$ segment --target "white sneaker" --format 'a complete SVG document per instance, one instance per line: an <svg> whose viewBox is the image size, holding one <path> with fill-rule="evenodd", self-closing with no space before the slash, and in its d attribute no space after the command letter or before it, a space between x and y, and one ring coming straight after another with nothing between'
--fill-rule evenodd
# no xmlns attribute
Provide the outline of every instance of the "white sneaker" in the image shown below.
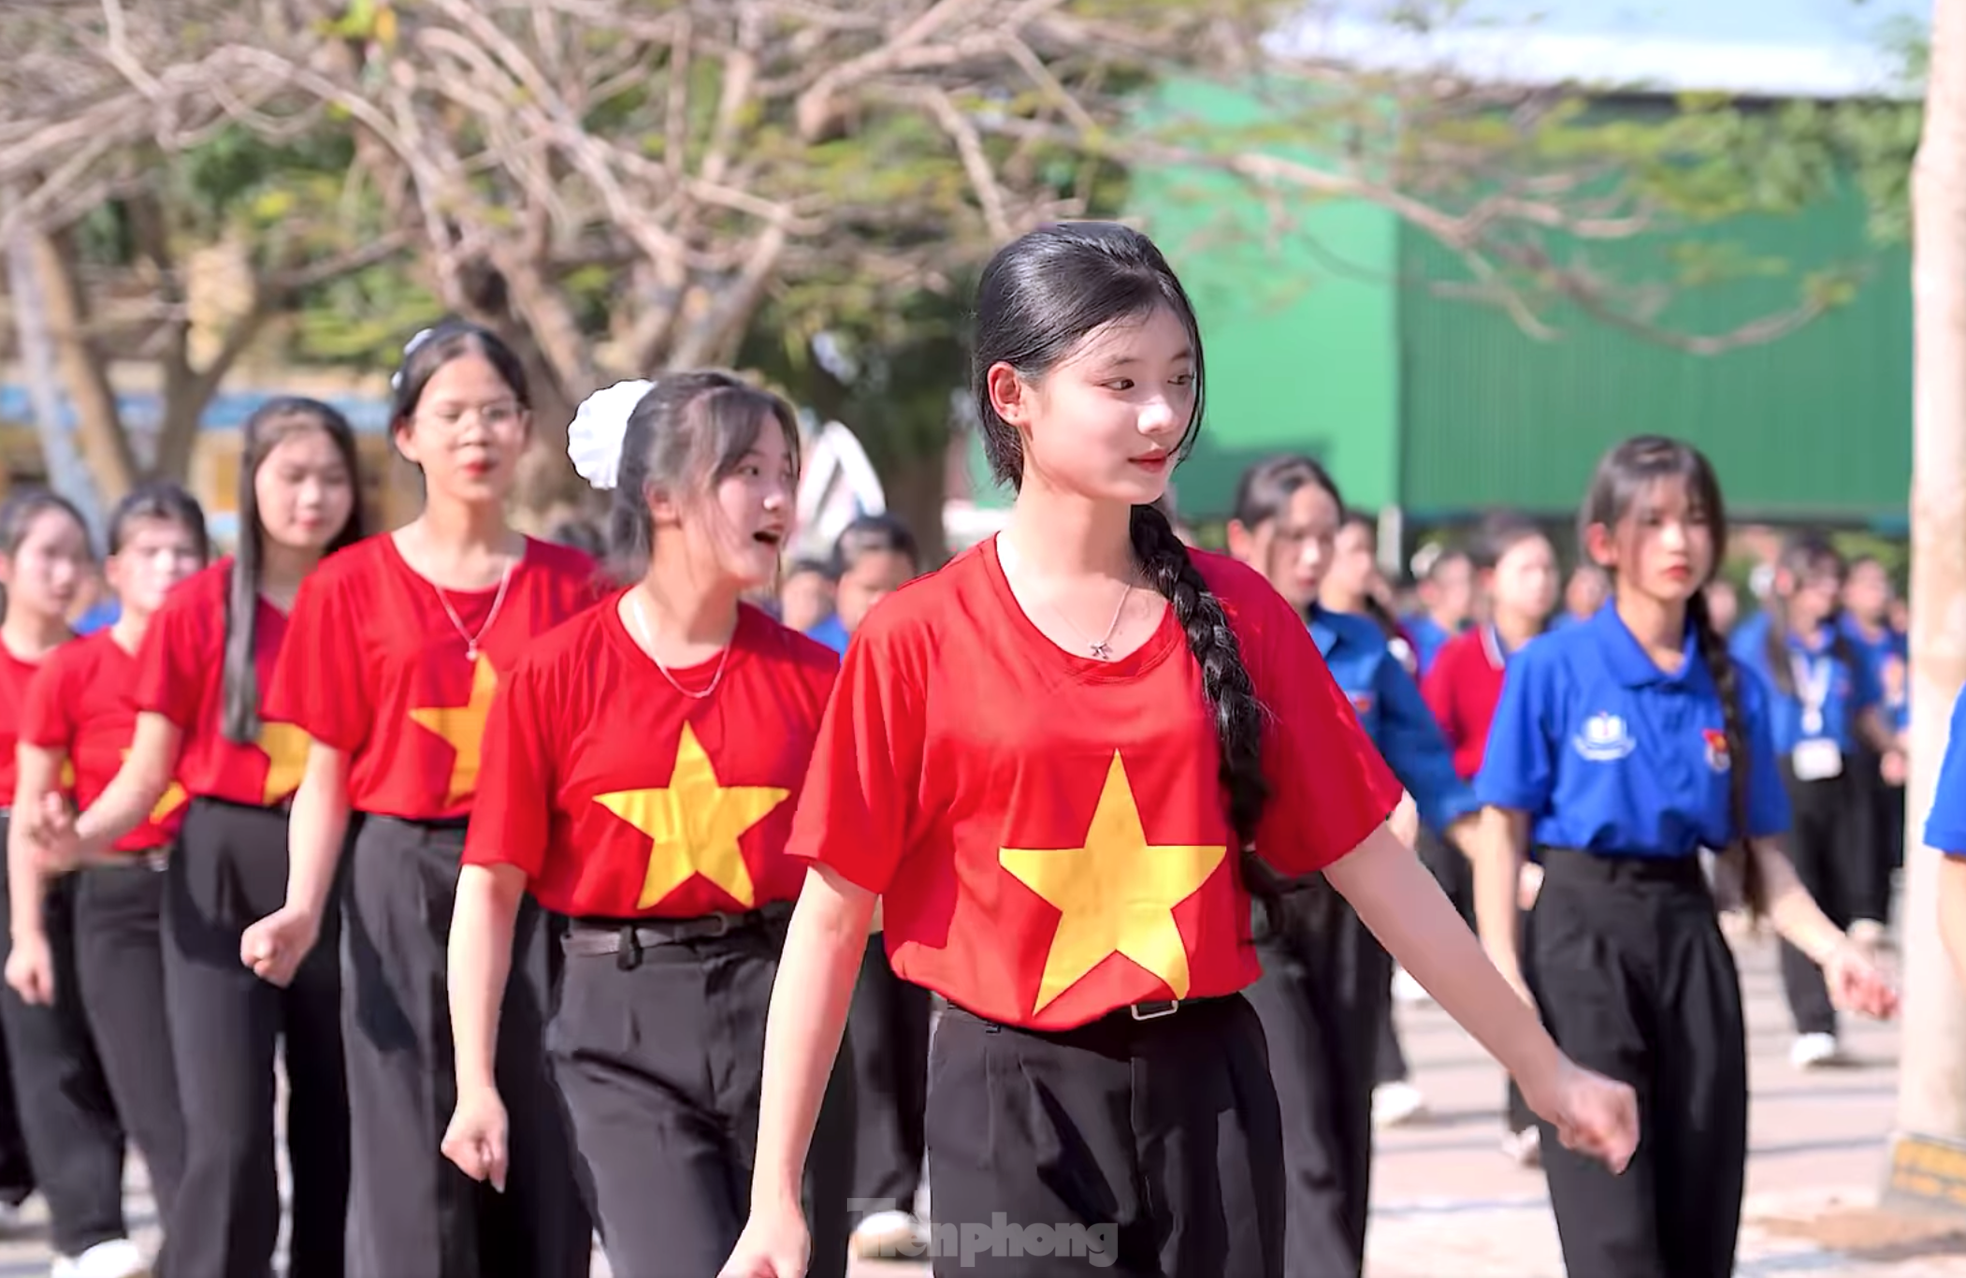
<svg viewBox="0 0 1966 1278"><path fill-rule="evenodd" d="M1427 1102L1419 1089L1409 1082L1393 1082L1378 1086L1373 1093L1373 1121L1375 1126L1382 1128L1393 1127L1412 1122L1424 1116L1427 1111Z"/></svg>
<svg viewBox="0 0 1966 1278"><path fill-rule="evenodd" d="M1794 1041L1791 1051L1791 1063L1796 1069L1804 1070L1837 1063L1841 1058L1840 1045L1836 1037L1831 1034L1818 1032L1799 1035Z"/></svg>
<svg viewBox="0 0 1966 1278"><path fill-rule="evenodd" d="M853 1231L852 1242L854 1253L861 1259L889 1259L920 1256L925 1235L921 1224L913 1214L897 1210L883 1210L870 1215Z"/></svg>
<svg viewBox="0 0 1966 1278"><path fill-rule="evenodd" d="M1532 1169L1540 1166L1540 1128L1533 1126L1521 1131L1507 1134L1502 1141L1502 1151L1509 1160L1523 1168Z"/></svg>
<svg viewBox="0 0 1966 1278"><path fill-rule="evenodd" d="M1418 981L1405 968L1396 969L1392 981L1392 996L1397 1004L1415 1006L1430 1003L1433 998Z"/></svg>
<svg viewBox="0 0 1966 1278"><path fill-rule="evenodd" d="M58 1257L53 1265L52 1278L148 1278L150 1271L148 1260L134 1242L126 1238L101 1242L75 1257Z"/></svg>

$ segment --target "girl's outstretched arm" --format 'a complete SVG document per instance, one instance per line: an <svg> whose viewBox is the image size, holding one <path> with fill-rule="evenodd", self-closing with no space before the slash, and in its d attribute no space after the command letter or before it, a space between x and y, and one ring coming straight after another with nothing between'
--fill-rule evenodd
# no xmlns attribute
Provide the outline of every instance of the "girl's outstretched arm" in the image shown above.
<svg viewBox="0 0 1966 1278"><path fill-rule="evenodd" d="M810 1243L801 1202L801 1186L811 1136L840 1045L877 898L824 866L810 869L788 929L768 1014L761 1105L750 1219L723 1273L724 1278L796 1278L804 1273Z"/></svg>
<svg viewBox="0 0 1966 1278"><path fill-rule="evenodd" d="M1497 969L1428 870L1389 830L1381 828L1324 872L1393 957L1516 1078L1530 1107L1556 1127L1564 1144L1599 1159L1620 1173L1634 1152L1638 1140L1636 1095L1628 1086L1578 1068L1561 1053L1531 1008Z"/></svg>

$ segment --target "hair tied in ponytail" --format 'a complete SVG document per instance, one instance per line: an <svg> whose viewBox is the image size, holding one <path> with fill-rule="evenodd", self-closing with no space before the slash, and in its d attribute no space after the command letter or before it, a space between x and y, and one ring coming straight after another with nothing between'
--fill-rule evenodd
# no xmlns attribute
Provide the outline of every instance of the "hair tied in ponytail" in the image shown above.
<svg viewBox="0 0 1966 1278"><path fill-rule="evenodd" d="M594 393L581 403L568 430L568 455L578 473L595 489L605 491L616 487L630 415L656 383L646 380L626 380Z"/></svg>

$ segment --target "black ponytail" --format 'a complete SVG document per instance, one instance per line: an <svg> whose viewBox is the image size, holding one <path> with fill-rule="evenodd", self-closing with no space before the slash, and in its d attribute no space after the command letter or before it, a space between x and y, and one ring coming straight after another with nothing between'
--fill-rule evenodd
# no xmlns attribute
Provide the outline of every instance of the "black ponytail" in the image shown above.
<svg viewBox="0 0 1966 1278"><path fill-rule="evenodd" d="M1729 810L1735 838L1720 858L1729 878L1738 883L1742 899L1752 915L1759 917L1766 906L1766 892L1759 865L1746 844L1749 816L1748 793L1750 762L1741 706L1739 670L1723 637L1712 622L1704 591L1696 591L1688 600L1687 609L1701 655L1715 687L1723 712L1723 729L1729 760Z"/></svg>

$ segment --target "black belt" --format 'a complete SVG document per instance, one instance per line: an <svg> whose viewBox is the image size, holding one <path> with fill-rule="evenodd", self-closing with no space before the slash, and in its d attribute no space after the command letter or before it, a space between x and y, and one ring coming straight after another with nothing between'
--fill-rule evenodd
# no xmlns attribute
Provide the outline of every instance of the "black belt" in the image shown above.
<svg viewBox="0 0 1966 1278"><path fill-rule="evenodd" d="M785 923L793 912L789 903L776 903L743 913L718 913L686 919L653 918L632 920L573 919L562 945L567 954L575 956L618 955L618 965L625 970L637 965L642 951L653 947L721 937Z"/></svg>

